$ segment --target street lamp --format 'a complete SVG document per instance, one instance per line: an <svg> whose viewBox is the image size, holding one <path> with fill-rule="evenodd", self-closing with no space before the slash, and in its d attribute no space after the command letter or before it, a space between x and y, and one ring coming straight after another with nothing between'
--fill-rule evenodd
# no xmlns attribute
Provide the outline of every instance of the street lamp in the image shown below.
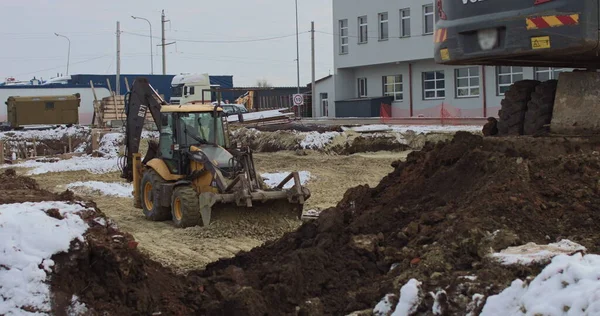
<svg viewBox="0 0 600 316"><path fill-rule="evenodd" d="M56 36L66 38L69 44L68 49L67 69L66 73L68 76L69 72L69 67L70 57L71 43L69 38L63 35L56 33L54 33Z"/></svg>
<svg viewBox="0 0 600 316"><path fill-rule="evenodd" d="M298 0L295 0L295 4L296 24L296 40L297 56L296 60L297 66L297 93L300 94L300 72L299 53L299 48L298 21Z"/></svg>
<svg viewBox="0 0 600 316"><path fill-rule="evenodd" d="M130 16L134 19L140 19L144 20L149 23L150 29L150 47L151 67L151 74L153 74L153 53L152 34L152 28L151 24L149 20L145 18L133 16Z"/></svg>

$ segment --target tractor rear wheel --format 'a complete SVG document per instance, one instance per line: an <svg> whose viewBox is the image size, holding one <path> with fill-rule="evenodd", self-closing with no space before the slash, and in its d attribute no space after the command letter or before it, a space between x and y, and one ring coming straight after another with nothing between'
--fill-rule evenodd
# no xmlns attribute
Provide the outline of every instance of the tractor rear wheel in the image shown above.
<svg viewBox="0 0 600 316"><path fill-rule="evenodd" d="M531 94L540 83L540 81L534 80L522 80L516 82L509 87L508 91L506 91L504 99L501 102L501 109L499 112L498 131L498 135L502 136L509 135L524 135L524 126L525 116L528 109L527 105L531 98Z"/></svg>
<svg viewBox="0 0 600 316"><path fill-rule="evenodd" d="M551 123L557 85L558 80L548 80L538 85L535 90L531 95L531 99L528 104L528 110L525 117L524 126L524 135L538 135L550 132L549 125Z"/></svg>
<svg viewBox="0 0 600 316"><path fill-rule="evenodd" d="M190 186L181 186L175 188L173 191L172 201L171 205L172 219L176 228L183 228L192 227L201 224L201 216L198 196L195 190Z"/></svg>
<svg viewBox="0 0 600 316"><path fill-rule="evenodd" d="M140 191L141 193L141 202L144 214L146 218L152 221L162 221L169 220L171 215L169 207L164 207L160 205L160 197L159 197L156 189L162 184L166 182L156 171L151 169L145 172L142 178Z"/></svg>

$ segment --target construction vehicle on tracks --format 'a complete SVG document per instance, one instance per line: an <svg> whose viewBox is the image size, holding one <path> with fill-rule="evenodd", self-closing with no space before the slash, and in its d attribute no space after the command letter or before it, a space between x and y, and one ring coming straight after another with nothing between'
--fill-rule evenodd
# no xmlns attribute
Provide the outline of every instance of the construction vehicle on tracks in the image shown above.
<svg viewBox="0 0 600 316"><path fill-rule="evenodd" d="M155 221L163 221L171 219L176 227L183 228L199 225L208 226L219 212L227 212L233 208L237 211L258 212L264 207L277 214L291 215L301 219L304 203L310 196L310 191L301 185L298 172L292 172L275 188L266 188L256 172L251 148L245 147L234 147L230 145L227 119L219 105L205 104L168 105L155 91L146 78L137 78L126 98L125 154L123 158L121 177L133 183L134 206L142 209L146 218ZM160 133L158 143L150 141L148 151L143 160L139 151L142 132L148 110ZM294 185L287 190L283 187L292 180Z"/></svg>
<svg viewBox="0 0 600 316"><path fill-rule="evenodd" d="M542 82L535 80L509 80L512 84L504 94L497 124L497 135L542 135L546 134L579 135L595 133L600 129L600 112L597 105L600 100L600 75L597 71L600 65L599 51L600 29L600 0L436 0L435 21L435 63L450 65L474 65L508 67L533 67L570 68L574 71L563 72L555 79ZM497 80L503 80L496 75Z"/></svg>

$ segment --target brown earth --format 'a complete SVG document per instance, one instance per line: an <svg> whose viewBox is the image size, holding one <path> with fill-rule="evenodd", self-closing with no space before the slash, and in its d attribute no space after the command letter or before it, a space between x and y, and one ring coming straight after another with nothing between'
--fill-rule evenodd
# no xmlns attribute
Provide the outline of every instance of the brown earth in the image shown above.
<svg viewBox="0 0 600 316"><path fill-rule="evenodd" d="M223 258L233 257L237 252L250 250L269 240L277 239L285 233L295 230L301 225L300 221L284 217L256 216L246 220L238 215L237 220L217 221L209 227L193 227L185 229L175 229L170 222L153 222L145 219L140 209L133 208L131 198L110 197L74 187L76 193L88 199L92 199L105 214L116 222L121 230L131 233L139 243L139 248L152 259L179 272L202 269L208 264ZM278 152L276 153L256 153L254 157L258 173L309 171L312 177L306 185L311 190L312 196L307 202L306 210L316 209L321 210L335 206L342 198L347 189L362 184L376 185L380 179L394 169L390 165L393 161L406 157L407 153L397 153L385 152L370 154L359 154L348 156L334 156L312 153L300 157L293 152ZM120 178L118 173L100 174L91 174L85 171L52 173L32 176L42 188L55 192L63 192L67 184L80 181L118 182ZM368 170L364 172L364 166L369 166Z"/></svg>
<svg viewBox="0 0 600 316"><path fill-rule="evenodd" d="M509 285L513 279L537 273L541 267L515 267L501 266L486 258L487 252L527 242L546 243L566 238L586 246L591 253L600 251L597 241L600 236L600 141L596 139L532 138L485 139L466 133L458 133L452 142L425 145L424 151L410 153L407 161L394 163L395 169L375 187L361 186L348 190L339 205L323 212L317 221L302 225L299 229L252 251L209 265L206 270L191 272L185 277L176 276L139 254L129 235L116 238L110 225L91 232L86 238L88 246L66 259L57 258L59 273L52 282L66 298L73 293L96 311L111 314L144 315L160 312L164 315L344 315L354 311L370 309L387 293L399 294L399 288L412 277L422 281L424 293L444 289L448 294L441 304L445 315L464 314L473 294L493 295ZM427 295L417 314L430 315L433 300ZM475 281L464 281L463 276L477 276Z"/></svg>
<svg viewBox="0 0 600 316"><path fill-rule="evenodd" d="M200 307L203 314L294 315L298 306L308 314L338 315L371 308L387 293L397 294L400 287L412 277L422 281L424 292L446 289L448 301L443 303L446 314L464 314L473 294L493 295L510 284L513 279L536 273L540 267L503 267L485 258L490 248L499 250L505 247L528 242L547 243L566 238L584 245L592 252L599 252L600 204L600 155L595 150L599 142L553 138L486 139L466 133L458 133L453 142L426 145L423 151L410 154L407 162L396 163L396 170L386 177L373 189L364 186L349 190L336 208L325 211L317 222L303 225L299 230L265 246L230 259L211 264L205 271L191 274L204 278L209 295ZM433 299L425 299L419 311L424 314L431 311ZM316 299L322 303L320 313L310 309ZM469 275L478 276L476 281L466 281L460 278Z"/></svg>

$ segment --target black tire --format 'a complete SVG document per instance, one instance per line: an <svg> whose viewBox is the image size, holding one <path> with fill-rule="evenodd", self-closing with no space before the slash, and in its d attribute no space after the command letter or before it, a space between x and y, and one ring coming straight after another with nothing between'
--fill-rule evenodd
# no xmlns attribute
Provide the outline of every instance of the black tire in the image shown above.
<svg viewBox="0 0 600 316"><path fill-rule="evenodd" d="M501 103L501 109L499 113L500 120L498 122L498 135L502 136L511 135L523 135L524 131L524 124L526 113L528 108L528 104L531 98L531 94L540 83L540 81L534 80L522 80L516 82L510 86Z"/></svg>
<svg viewBox="0 0 600 316"><path fill-rule="evenodd" d="M184 228L196 226L202 224L198 195L194 189L190 186L182 186L174 188L171 205L172 220L176 228Z"/></svg>
<svg viewBox="0 0 600 316"><path fill-rule="evenodd" d="M528 104L528 111L525 118L524 125L524 135L539 135L549 133L549 127L547 125L551 123L552 116L556 92L558 80L549 80L540 84L535 88L535 92L531 94L531 99Z"/></svg>
<svg viewBox="0 0 600 316"><path fill-rule="evenodd" d="M159 196L154 192L156 192L155 188L159 185L166 182L156 171L151 169L145 172L142 178L140 189L140 193L142 208L146 219L153 221L161 221L170 220L171 214L169 207L161 207L159 201Z"/></svg>

